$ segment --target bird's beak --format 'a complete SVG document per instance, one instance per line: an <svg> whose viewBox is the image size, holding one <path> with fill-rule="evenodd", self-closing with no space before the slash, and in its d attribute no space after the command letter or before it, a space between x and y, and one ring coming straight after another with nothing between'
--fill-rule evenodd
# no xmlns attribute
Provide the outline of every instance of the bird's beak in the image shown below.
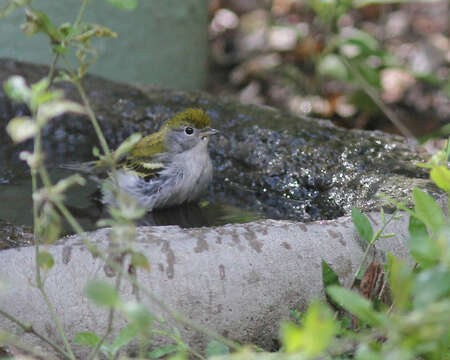
<svg viewBox="0 0 450 360"><path fill-rule="evenodd" d="M203 137L217 134L218 132L218 130L211 128L206 128L202 131L201 131L200 135Z"/></svg>

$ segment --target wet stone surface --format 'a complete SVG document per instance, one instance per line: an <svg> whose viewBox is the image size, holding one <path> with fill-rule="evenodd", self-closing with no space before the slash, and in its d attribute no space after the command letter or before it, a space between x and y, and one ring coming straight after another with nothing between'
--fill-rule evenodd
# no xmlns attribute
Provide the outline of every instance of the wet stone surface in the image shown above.
<svg viewBox="0 0 450 360"><path fill-rule="evenodd" d="M381 191L401 200L415 186L427 186L427 172L415 166L416 162L423 161L423 154L402 138L378 132L350 131L333 127L326 121L315 121L287 115L269 108L241 105L198 92L180 92L138 87L112 82L88 75L82 82L112 149L131 133L139 131L146 135L157 130L163 121L179 110L192 106L201 107L207 111L220 134L213 138L210 148L215 167L214 183L205 199L213 203L222 203L259 214L266 218L306 221L335 218L349 213L353 205L367 212L384 204L375 195ZM87 118L70 115L54 119L44 131L44 147L50 167L61 162L85 161L92 159L92 147L98 145L94 132ZM23 105L12 103L0 89L0 186L7 186L26 174L26 168L18 159L19 152L25 148L30 149L31 144L13 145L5 132L5 126L9 118L28 113ZM24 76L28 82L34 82L45 76L49 68L8 60L0 60L0 83L16 73ZM69 83L56 85L65 90L67 98L79 99L74 88Z"/></svg>

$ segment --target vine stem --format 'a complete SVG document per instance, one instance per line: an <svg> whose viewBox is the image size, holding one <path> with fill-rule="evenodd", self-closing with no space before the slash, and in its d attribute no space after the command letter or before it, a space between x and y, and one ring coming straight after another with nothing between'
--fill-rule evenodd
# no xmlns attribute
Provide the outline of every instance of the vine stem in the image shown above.
<svg viewBox="0 0 450 360"><path fill-rule="evenodd" d="M365 251L362 259L354 275L351 283L350 284L349 289L352 289L357 278L366 260L369 253L377 239L381 236L388 224L394 219L396 214L398 210L395 210L391 217L386 221L385 221L383 225L374 235L372 239L369 243Z"/></svg>
<svg viewBox="0 0 450 360"><path fill-rule="evenodd" d="M62 58L64 62L67 69L72 77L72 81L80 95L87 112L87 114L93 126L97 136L99 140L103 151L108 157L111 156L111 152L108 146L99 124L93 111L90 104L86 94L81 84L75 71L65 56L63 54Z"/></svg>
<svg viewBox="0 0 450 360"><path fill-rule="evenodd" d="M31 333L49 345L58 353L67 359L71 359L71 358L64 350L64 349L59 346L51 340L43 335L37 332L31 325L27 325L23 323L12 315L0 309L0 315L1 315L6 318L13 322L21 328L27 333Z"/></svg>

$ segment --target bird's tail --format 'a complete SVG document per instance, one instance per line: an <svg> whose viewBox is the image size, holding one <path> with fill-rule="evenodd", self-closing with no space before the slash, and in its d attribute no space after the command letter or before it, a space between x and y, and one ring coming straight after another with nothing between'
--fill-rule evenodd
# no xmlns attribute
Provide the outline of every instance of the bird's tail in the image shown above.
<svg viewBox="0 0 450 360"><path fill-rule="evenodd" d="M91 162L76 163L72 163L60 164L59 167L61 168L84 173L94 174L98 172L98 162L96 161L89 161Z"/></svg>

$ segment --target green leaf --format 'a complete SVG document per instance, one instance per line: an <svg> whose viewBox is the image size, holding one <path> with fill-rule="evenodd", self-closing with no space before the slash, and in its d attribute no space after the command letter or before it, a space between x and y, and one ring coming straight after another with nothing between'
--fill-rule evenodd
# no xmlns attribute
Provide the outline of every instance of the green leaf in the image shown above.
<svg viewBox="0 0 450 360"><path fill-rule="evenodd" d="M413 285L412 290L414 297L414 307L416 308L425 306L436 302L443 298L450 298L450 270L437 266L436 267L425 270L419 273Z"/></svg>
<svg viewBox="0 0 450 360"><path fill-rule="evenodd" d="M101 341L101 337L96 334L92 332L80 332L76 334L75 333L74 340L73 338L74 343L81 345L85 345L93 348L97 346L97 344Z"/></svg>
<svg viewBox="0 0 450 360"><path fill-rule="evenodd" d="M359 71L360 75L373 87L378 89L381 88L381 82L380 78L379 73L377 70L370 67L365 63L357 64L353 61L353 65L357 67L357 71Z"/></svg>
<svg viewBox="0 0 450 360"><path fill-rule="evenodd" d="M78 185L79 186L83 186L86 184L86 180L80 175L76 174L60 180L53 186L53 190L55 194L62 194L67 191L68 188Z"/></svg>
<svg viewBox="0 0 450 360"><path fill-rule="evenodd" d="M222 355L228 355L230 352L228 347L222 343L215 340L212 340L207 346L205 350L205 353L207 357L217 356Z"/></svg>
<svg viewBox="0 0 450 360"><path fill-rule="evenodd" d="M346 67L342 61L341 61L340 57L334 54L328 54L322 58L319 62L317 66L318 73L323 76L329 76L336 79L345 81L349 79L349 75Z"/></svg>
<svg viewBox="0 0 450 360"><path fill-rule="evenodd" d="M48 89L50 82L48 78L46 76L39 81L31 85L32 95L37 95L41 93L46 91Z"/></svg>
<svg viewBox="0 0 450 360"><path fill-rule="evenodd" d="M371 224L367 217L367 216L360 212L357 208L353 208L352 211L352 219L355 226L361 238L365 240L366 242L371 243L373 239L373 229Z"/></svg>
<svg viewBox="0 0 450 360"><path fill-rule="evenodd" d="M340 285L338 276L332 268L322 259L321 266L322 264L322 278L323 284L325 288L332 285Z"/></svg>
<svg viewBox="0 0 450 360"><path fill-rule="evenodd" d="M408 241L411 254L416 262L420 264L424 269L434 264L438 261L439 257L439 248L436 243L429 235L425 224L421 220L414 216L410 216L409 223L409 232L410 236Z"/></svg>
<svg viewBox="0 0 450 360"><path fill-rule="evenodd" d="M38 133L39 129L36 122L32 118L24 116L25 117L17 117L12 119L8 124L6 128L7 133L11 137L13 141L17 143L22 142L29 139L33 137Z"/></svg>
<svg viewBox="0 0 450 360"><path fill-rule="evenodd" d="M337 327L329 308L322 304L315 302L310 305L305 315L302 327L292 323L284 323L281 327L281 339L286 352L290 353L302 351L309 357L316 357L328 347L337 331Z"/></svg>
<svg viewBox="0 0 450 360"><path fill-rule="evenodd" d="M5 93L12 99L19 102L28 102L30 98L31 90L27 85L25 79L20 76L16 75L10 77L5 81L4 86Z"/></svg>
<svg viewBox="0 0 450 360"><path fill-rule="evenodd" d="M356 28L350 27L351 28L347 28L339 34L340 39L342 45L348 44L349 42L361 48L362 51L366 51L371 53L377 51L380 47L379 41L377 39L367 32Z"/></svg>
<svg viewBox="0 0 450 360"><path fill-rule="evenodd" d="M157 359L175 352L176 350L177 352L178 346L176 345L169 345L167 346L161 347L153 350L148 353L147 356L148 358L153 359Z"/></svg>
<svg viewBox="0 0 450 360"><path fill-rule="evenodd" d="M132 323L121 329L119 333L114 340L111 347L111 352L112 352L114 356L121 348L125 346L129 343L134 339L136 338L139 333L139 327Z"/></svg>
<svg viewBox="0 0 450 360"><path fill-rule="evenodd" d="M140 267L148 271L150 271L150 266L147 258L144 254L137 252L133 252L131 258L131 263L136 267Z"/></svg>
<svg viewBox="0 0 450 360"><path fill-rule="evenodd" d="M320 18L326 23L330 21L333 17L333 13L332 9L336 6L336 1L334 0L325 1L323 0L311 0L310 3L309 3L311 7Z"/></svg>
<svg viewBox="0 0 450 360"><path fill-rule="evenodd" d="M407 309L410 305L410 295L414 277L412 272L408 265L407 265L402 261L397 259L391 255L388 260L389 272L389 278L392 291L394 298L395 306L400 309Z"/></svg>
<svg viewBox="0 0 450 360"><path fill-rule="evenodd" d="M130 151L131 151L136 144L141 140L142 136L140 133L134 133L123 142L122 143L114 152L114 157L116 161L118 161L125 155Z"/></svg>
<svg viewBox="0 0 450 360"><path fill-rule="evenodd" d="M37 118L38 123L42 126L51 119L55 117L59 116L65 113L69 112L81 114L85 114L86 112L84 106L74 102L66 100L57 100L45 103L38 107Z"/></svg>
<svg viewBox="0 0 450 360"><path fill-rule="evenodd" d="M441 166L435 167L431 169L430 175L431 179L435 182L436 185L445 191L449 193L450 193L450 171L446 166L442 165Z"/></svg>
<svg viewBox="0 0 450 360"><path fill-rule="evenodd" d="M44 12L34 10L28 7L25 9L26 13L26 23L21 25L21 29L25 34L30 36L42 31L44 33L50 38L51 43L59 43L62 37L59 31Z"/></svg>
<svg viewBox="0 0 450 360"><path fill-rule="evenodd" d="M59 214L54 207L50 202L46 202L41 212L39 219L40 223L39 230L39 235L42 241L46 243L52 243L59 239L61 232L61 218Z"/></svg>
<svg viewBox="0 0 450 360"><path fill-rule="evenodd" d="M106 0L107 2L116 7L125 10L135 10L138 5L138 0Z"/></svg>
<svg viewBox="0 0 450 360"><path fill-rule="evenodd" d="M38 264L41 269L45 271L51 269L54 265L54 259L52 255L47 251L43 250L38 253Z"/></svg>
<svg viewBox="0 0 450 360"><path fill-rule="evenodd" d="M88 298L98 305L101 306L107 306L111 307L115 306L119 304L119 300L118 295L114 287L110 284L104 281L97 280L93 280L88 282L85 288L85 291Z"/></svg>
<svg viewBox="0 0 450 360"><path fill-rule="evenodd" d="M429 195L423 191L418 188L414 188L413 192L413 196L415 207L415 212L418 217L431 229L433 233L437 233L441 227L445 225L446 223L442 210L437 204L435 200Z"/></svg>
<svg viewBox="0 0 450 360"><path fill-rule="evenodd" d="M382 325L385 321L385 316L381 313L374 310L371 302L357 294L349 290L339 286L335 286L327 287L327 292L330 297L342 307L356 316L363 321L373 326L378 326Z"/></svg>
<svg viewBox="0 0 450 360"><path fill-rule="evenodd" d="M146 307L139 303L133 302L126 302L121 308L126 318L135 326L140 330L146 329L150 327L153 321L154 317L151 313Z"/></svg>

